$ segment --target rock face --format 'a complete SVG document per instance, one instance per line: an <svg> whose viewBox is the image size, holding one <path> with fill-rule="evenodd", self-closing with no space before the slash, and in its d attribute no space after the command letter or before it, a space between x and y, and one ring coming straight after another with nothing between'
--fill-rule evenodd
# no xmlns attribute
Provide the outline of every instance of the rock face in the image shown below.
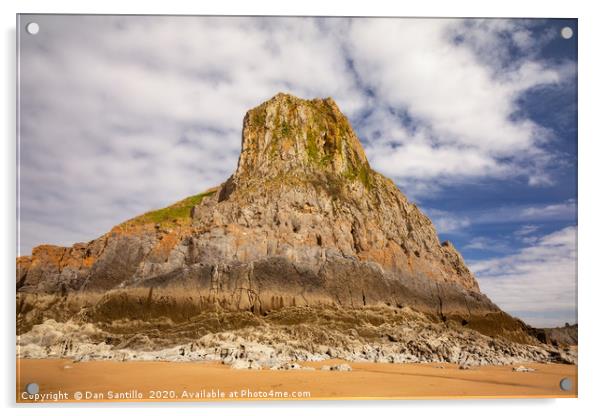
<svg viewBox="0 0 602 416"><path fill-rule="evenodd" d="M567 323L564 327L550 328L529 328L529 333L541 342L544 343L557 346L562 345L569 346L578 344L578 324L570 325Z"/></svg>
<svg viewBox="0 0 602 416"><path fill-rule="evenodd" d="M460 255L450 242L440 242L432 222L400 192L393 182L371 169L360 142L347 120L332 99L303 100L286 94L280 94L246 113L243 123L242 148L236 172L224 184L160 210L149 212L117 226L96 240L66 248L45 245L36 247L30 256L17 258L17 290L22 293L103 293L115 289L148 291L148 299L159 289L182 290L221 308L263 314L286 307L324 305L346 308L371 306L408 307L445 320L451 318L465 323L480 322L475 329L487 334L524 333L524 324L509 317L480 292L477 282ZM478 319L488 316L499 317L484 323Z"/></svg>

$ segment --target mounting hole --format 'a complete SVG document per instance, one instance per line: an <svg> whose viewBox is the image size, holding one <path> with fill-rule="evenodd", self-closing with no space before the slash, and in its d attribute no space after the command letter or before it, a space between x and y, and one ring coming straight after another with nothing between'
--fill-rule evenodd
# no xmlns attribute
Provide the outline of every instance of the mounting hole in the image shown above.
<svg viewBox="0 0 602 416"><path fill-rule="evenodd" d="M25 389L27 393L33 395L39 393L39 385L36 383L30 383L26 385Z"/></svg>
<svg viewBox="0 0 602 416"><path fill-rule="evenodd" d="M573 36L573 32L572 28L567 26L562 28L560 33L563 39L571 39Z"/></svg>
<svg viewBox="0 0 602 416"><path fill-rule="evenodd" d="M39 32L40 28L38 24L35 22L31 22L26 25L26 30L29 34L34 35L35 35Z"/></svg>
<svg viewBox="0 0 602 416"><path fill-rule="evenodd" d="M568 391L571 390L572 386L572 382L570 378L562 378L560 382L560 389L564 391Z"/></svg>

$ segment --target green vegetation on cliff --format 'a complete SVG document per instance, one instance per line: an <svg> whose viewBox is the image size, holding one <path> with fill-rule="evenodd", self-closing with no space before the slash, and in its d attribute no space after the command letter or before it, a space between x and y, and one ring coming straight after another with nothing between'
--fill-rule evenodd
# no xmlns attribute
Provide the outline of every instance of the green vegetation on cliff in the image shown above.
<svg viewBox="0 0 602 416"><path fill-rule="evenodd" d="M146 213L127 221L122 225L142 225L150 223L165 225L178 220L189 218L193 207L201 202L204 197L214 194L217 191L213 190L188 197L173 204L167 207L156 210L150 211Z"/></svg>

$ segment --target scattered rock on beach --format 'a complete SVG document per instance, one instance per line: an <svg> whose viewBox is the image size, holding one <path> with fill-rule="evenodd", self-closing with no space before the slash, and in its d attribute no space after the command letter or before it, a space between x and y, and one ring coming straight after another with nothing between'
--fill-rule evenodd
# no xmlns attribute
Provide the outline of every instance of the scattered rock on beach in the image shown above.
<svg viewBox="0 0 602 416"><path fill-rule="evenodd" d="M321 367L321 371L352 371L352 367L347 364L340 364L332 366L325 365Z"/></svg>
<svg viewBox="0 0 602 416"><path fill-rule="evenodd" d="M514 373L515 372L533 372L536 370L534 369L529 367L521 366L523 365L516 367L513 368Z"/></svg>
<svg viewBox="0 0 602 416"><path fill-rule="evenodd" d="M352 371L352 367L347 364L340 364L331 368L332 371Z"/></svg>
<svg viewBox="0 0 602 416"><path fill-rule="evenodd" d="M259 370L262 368L260 364L255 361L251 360L236 360L231 364L231 368L237 370L242 369L246 369Z"/></svg>
<svg viewBox="0 0 602 416"><path fill-rule="evenodd" d="M297 363L290 363L286 362L286 363L277 364L271 367L270 366L270 370L301 370L312 371L316 369L312 367L304 367Z"/></svg>

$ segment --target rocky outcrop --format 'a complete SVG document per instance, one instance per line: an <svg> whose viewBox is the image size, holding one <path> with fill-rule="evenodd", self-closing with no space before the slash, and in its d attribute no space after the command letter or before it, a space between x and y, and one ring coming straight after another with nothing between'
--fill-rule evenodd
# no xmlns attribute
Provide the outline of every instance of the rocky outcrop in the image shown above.
<svg viewBox="0 0 602 416"><path fill-rule="evenodd" d="M22 293L103 293L117 289L147 292L151 298L154 289L181 291L192 294L198 305L216 305L223 310L248 311L261 315L284 308L304 305L358 308L373 306L410 307L444 321L473 322L477 330L489 335L502 334L527 341L524 324L506 315L480 291L476 280L451 242L440 242L432 222L402 194L392 181L371 169L360 142L347 120L332 99L303 100L286 94L280 94L248 112L244 118L241 153L236 171L225 183L204 193L186 199L164 209L147 213L117 226L97 240L67 248L40 245L31 255L17 259L17 290ZM130 305L128 310L137 311L138 305Z"/></svg>
<svg viewBox="0 0 602 416"><path fill-rule="evenodd" d="M240 312L237 321L224 319L221 331L195 324L195 322L210 322L220 314L203 313L194 321L183 321L178 324L163 322L154 324L118 321L93 324L70 321L64 324L50 319L34 326L18 338L18 353L21 358L68 358L77 361L110 360L219 361L236 369L302 370L308 368L298 363L340 359L352 362L402 363L430 362L458 364L464 369L482 365L509 365L531 362L553 362L575 364L577 360L575 348L545 345L528 345L516 343L497 337L489 337L466 327L436 322L408 308L364 308L360 310L325 308L292 307L263 317L256 317L249 312ZM322 369L334 371L349 371L350 367L344 363Z"/></svg>
<svg viewBox="0 0 602 416"><path fill-rule="evenodd" d="M528 332L542 343L559 346L569 346L578 344L578 324L570 325L567 323L564 327L548 328L533 328L529 327Z"/></svg>

